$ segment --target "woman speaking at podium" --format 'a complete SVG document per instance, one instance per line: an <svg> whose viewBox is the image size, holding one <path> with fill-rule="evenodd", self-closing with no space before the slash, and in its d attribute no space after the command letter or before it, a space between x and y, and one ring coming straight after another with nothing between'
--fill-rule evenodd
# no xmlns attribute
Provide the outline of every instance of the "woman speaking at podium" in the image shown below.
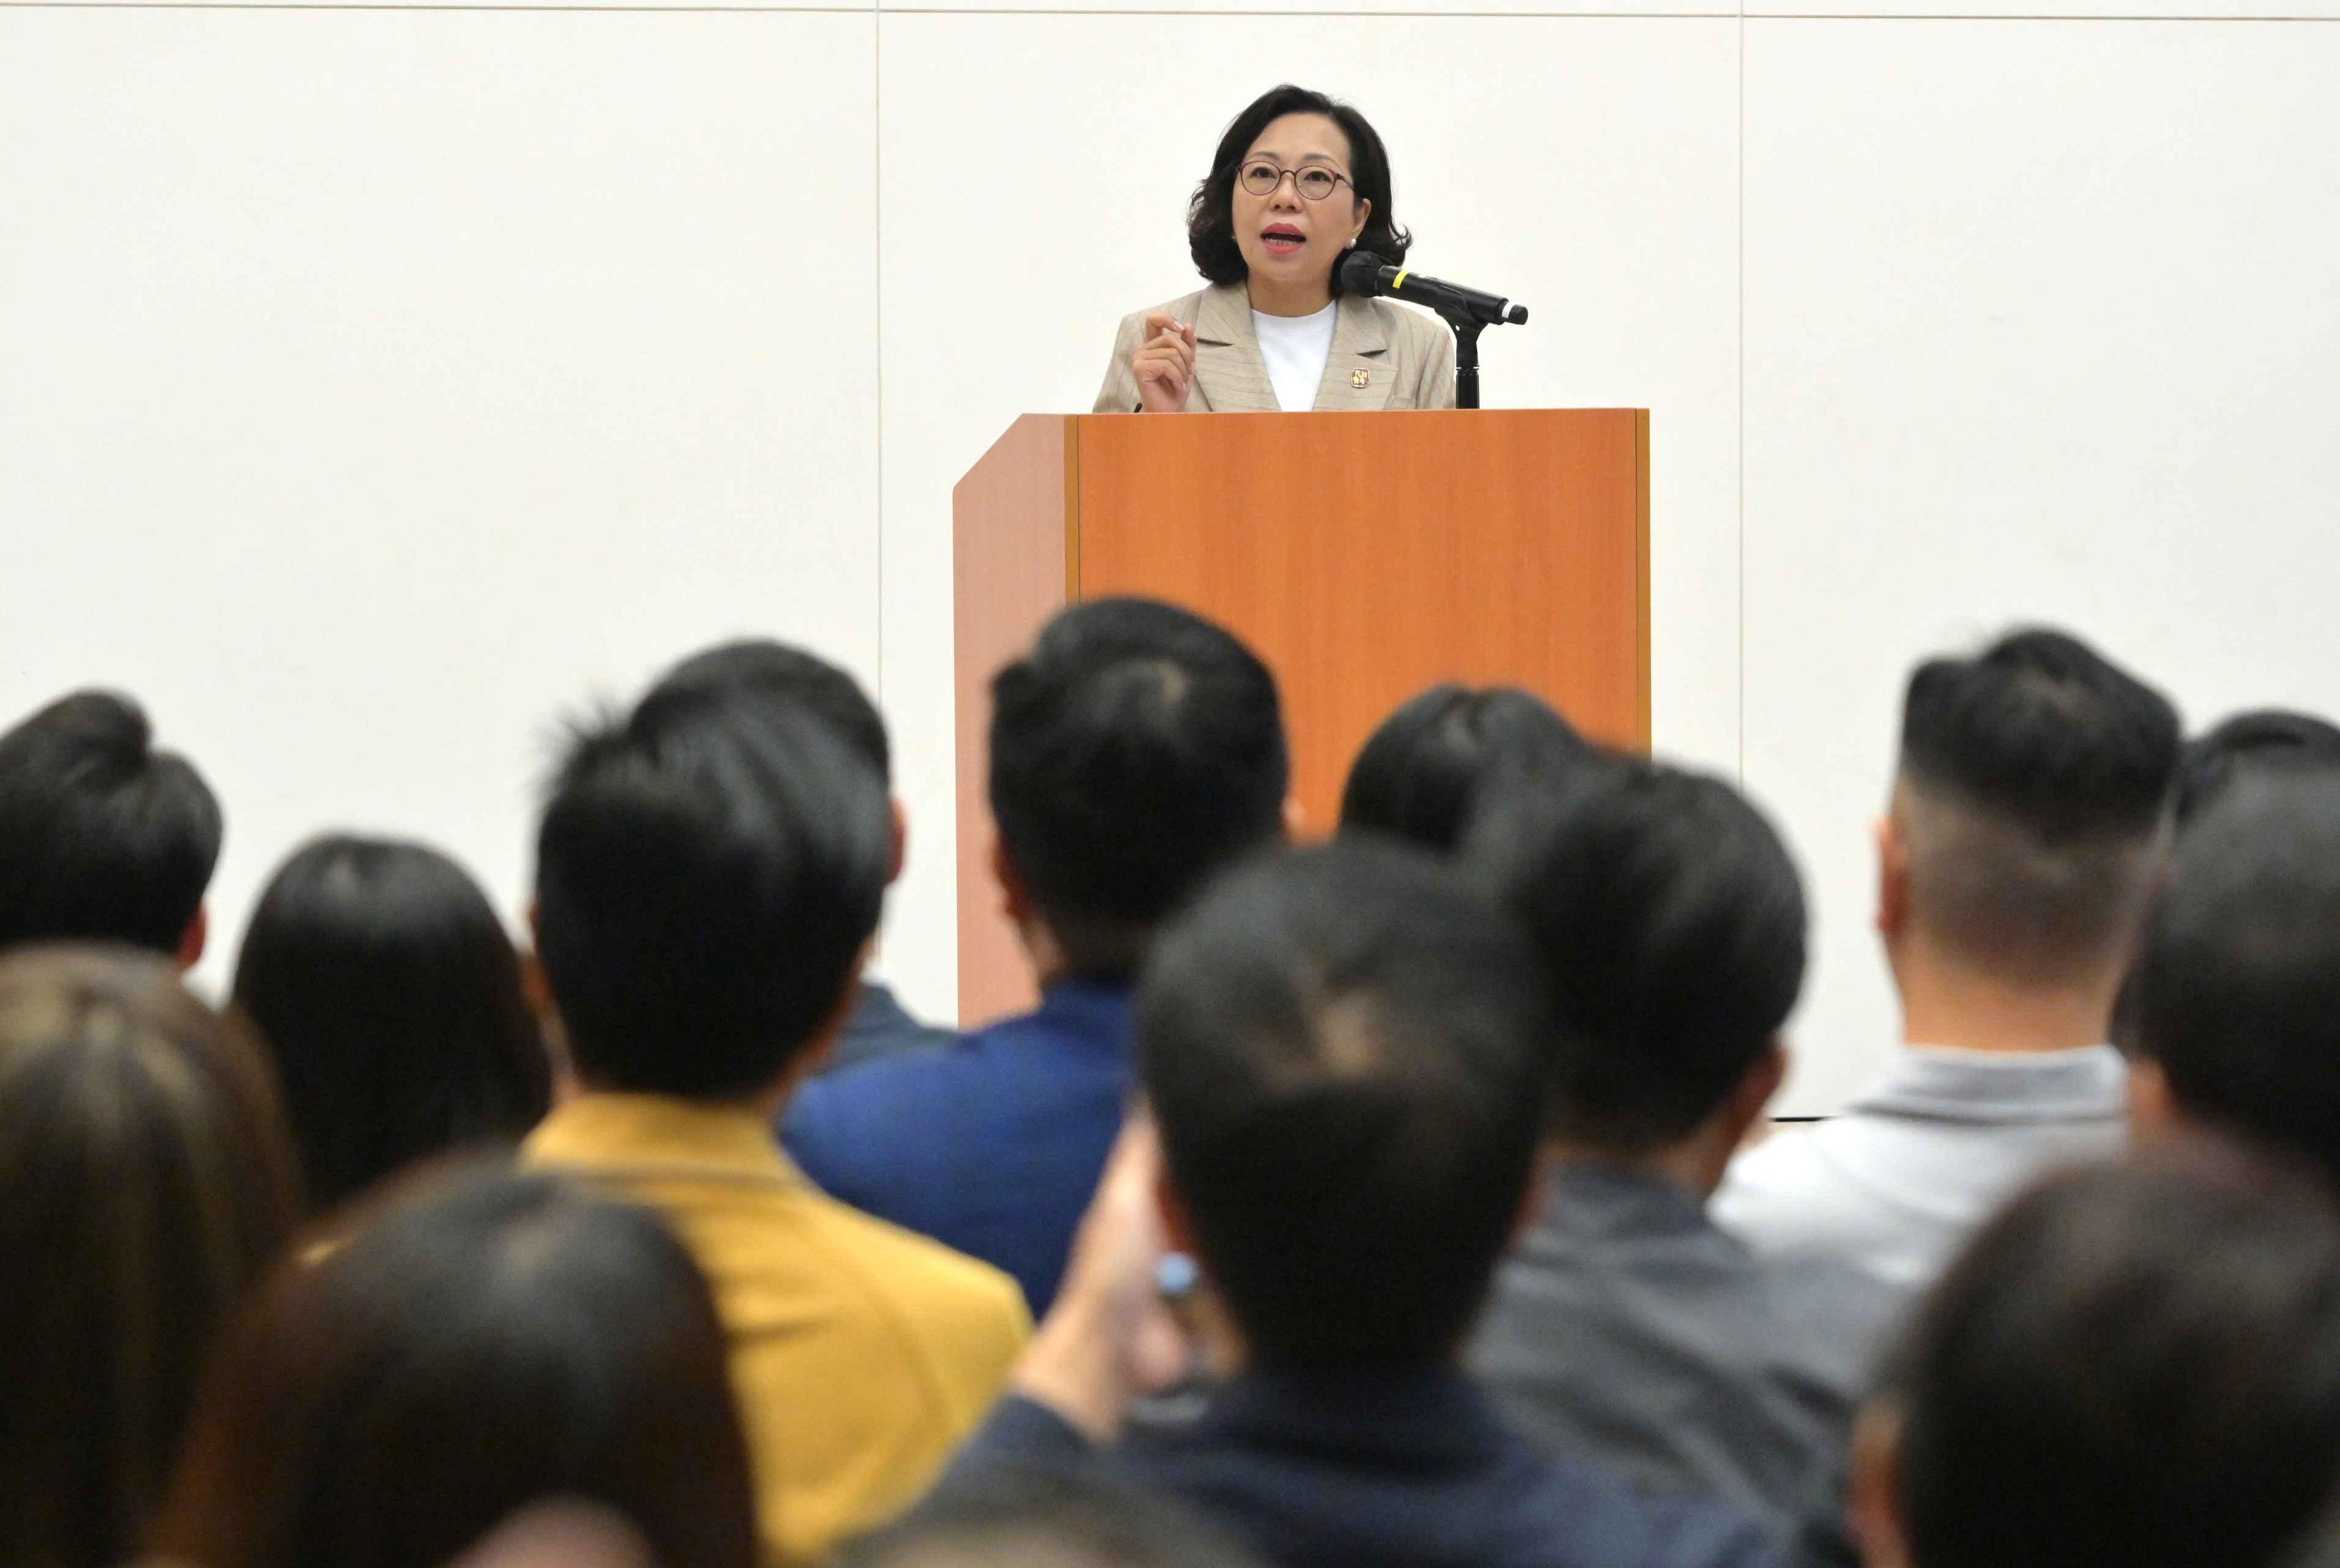
<svg viewBox="0 0 2340 1568"><path fill-rule="evenodd" d="M1455 400L1453 335L1439 321L1385 301L1339 297L1337 269L1344 253L1359 245L1394 264L1402 262L1411 238L1393 220L1390 168L1381 138L1358 111L1314 91L1283 84L1251 104L1229 126L1188 209L1189 250L1210 288L1122 321L1096 412L1283 411L1453 408Z"/></svg>

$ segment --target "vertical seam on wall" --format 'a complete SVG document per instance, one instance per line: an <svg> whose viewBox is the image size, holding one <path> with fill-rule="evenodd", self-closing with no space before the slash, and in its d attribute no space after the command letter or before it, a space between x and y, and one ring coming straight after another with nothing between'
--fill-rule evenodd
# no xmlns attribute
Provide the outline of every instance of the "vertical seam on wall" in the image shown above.
<svg viewBox="0 0 2340 1568"><path fill-rule="evenodd" d="M888 533L884 506L885 486L884 461L885 434L883 311L883 194L882 25L880 0L871 0L873 73L872 76L873 238L872 268L875 365L875 498L878 514L878 551L876 574L877 675L878 698L881 713L887 709L886 621L887 609L885 588Z"/></svg>
<svg viewBox="0 0 2340 1568"><path fill-rule="evenodd" d="M1747 305L1746 205L1747 202L1747 15L1744 0L1740 0L1738 28L1737 222L1737 480L1736 534L1737 646L1736 672L1738 776L1742 789L1747 784L1747 731L1746 456L1745 448L1747 386L1746 369Z"/></svg>

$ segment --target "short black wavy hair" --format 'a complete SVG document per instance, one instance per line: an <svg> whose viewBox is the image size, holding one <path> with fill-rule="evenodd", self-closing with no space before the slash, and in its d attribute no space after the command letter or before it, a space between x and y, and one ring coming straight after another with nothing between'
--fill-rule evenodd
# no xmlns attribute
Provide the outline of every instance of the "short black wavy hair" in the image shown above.
<svg viewBox="0 0 2340 1568"><path fill-rule="evenodd" d="M224 822L217 798L196 769L182 756L155 748L149 718L135 702L121 694L88 689L61 697L0 735L0 947L52 940L111 941L173 955L200 912L222 848Z"/></svg>
<svg viewBox="0 0 2340 1568"><path fill-rule="evenodd" d="M1350 172L1356 197L1371 202L1371 213L1356 244L1394 264L1402 263L1412 242L1412 234L1394 222L1392 174L1385 149L1378 133L1357 109L1318 92L1285 83L1263 94L1234 118L1220 139L1209 173L1191 198L1188 217L1190 252L1202 276L1215 285L1244 281L1248 272L1233 229L1232 198L1236 173L1247 151L1269 123L1289 113L1316 113L1334 120L1351 145ZM1335 298L1342 292L1337 267L1330 282Z"/></svg>

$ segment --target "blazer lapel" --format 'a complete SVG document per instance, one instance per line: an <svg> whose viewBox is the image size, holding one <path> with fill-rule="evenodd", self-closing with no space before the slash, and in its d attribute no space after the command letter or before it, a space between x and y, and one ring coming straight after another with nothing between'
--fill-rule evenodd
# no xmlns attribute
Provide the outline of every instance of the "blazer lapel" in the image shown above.
<svg viewBox="0 0 2340 1568"><path fill-rule="evenodd" d="M1212 412L1276 411L1279 407L1252 324L1247 289L1243 284L1217 285L1205 292L1196 310L1195 380Z"/></svg>
<svg viewBox="0 0 2340 1568"><path fill-rule="evenodd" d="M1317 410L1378 410L1385 408L1394 390L1397 367L1392 361L1389 339L1381 316L1367 300L1344 295L1339 301L1334 339L1314 406Z"/></svg>

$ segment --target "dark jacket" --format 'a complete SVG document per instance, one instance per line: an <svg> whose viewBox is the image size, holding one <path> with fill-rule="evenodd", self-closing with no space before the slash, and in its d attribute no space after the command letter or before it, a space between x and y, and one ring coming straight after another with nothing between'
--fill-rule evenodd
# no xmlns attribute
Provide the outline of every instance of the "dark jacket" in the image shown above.
<svg viewBox="0 0 2340 1568"><path fill-rule="evenodd" d="M1692 1193L1656 1175L1597 1161L1568 1160L1555 1169L1539 1218L1502 1270L1467 1363L1511 1421L1550 1450L1601 1463L1646 1490L1717 1495L1782 1524L1807 1508L1816 1481L1843 1474L1854 1410L1869 1390L1875 1326L1895 1305L1887 1287L1829 1260L1767 1261L1713 1225Z"/></svg>
<svg viewBox="0 0 2340 1568"><path fill-rule="evenodd" d="M998 1405L945 1478L943 1493L977 1485L992 1466L1102 1467L1117 1479L1168 1494L1210 1513L1281 1568L1777 1568L1780 1548L1763 1527L1718 1504L1640 1499L1605 1474L1549 1457L1516 1435L1459 1374L1442 1370L1374 1376L1251 1374L1225 1386L1199 1418L1184 1428L1149 1432L1100 1452L1046 1406L1013 1395Z"/></svg>

